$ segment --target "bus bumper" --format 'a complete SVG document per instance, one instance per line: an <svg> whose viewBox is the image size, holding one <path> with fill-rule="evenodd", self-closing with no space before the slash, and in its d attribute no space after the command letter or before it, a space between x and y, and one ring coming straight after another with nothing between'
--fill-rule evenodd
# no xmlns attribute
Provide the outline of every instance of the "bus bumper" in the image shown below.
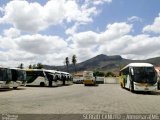
<svg viewBox="0 0 160 120"><path fill-rule="evenodd" d="M10 87L18 87L23 83L20 81L15 81L17 82L12 81L11 83L10 81Z"/></svg>
<svg viewBox="0 0 160 120"><path fill-rule="evenodd" d="M9 84L1 83L0 84L0 88L10 88Z"/></svg>
<svg viewBox="0 0 160 120"><path fill-rule="evenodd" d="M134 90L137 91L156 91L157 89L157 84L152 85L142 84L136 84L135 82L134 86Z"/></svg>
<svg viewBox="0 0 160 120"><path fill-rule="evenodd" d="M84 80L83 84L84 83L86 85L94 85L96 83L92 80Z"/></svg>
<svg viewBox="0 0 160 120"><path fill-rule="evenodd" d="M57 85L58 87L57 82L53 81L52 81L52 86L56 87Z"/></svg>

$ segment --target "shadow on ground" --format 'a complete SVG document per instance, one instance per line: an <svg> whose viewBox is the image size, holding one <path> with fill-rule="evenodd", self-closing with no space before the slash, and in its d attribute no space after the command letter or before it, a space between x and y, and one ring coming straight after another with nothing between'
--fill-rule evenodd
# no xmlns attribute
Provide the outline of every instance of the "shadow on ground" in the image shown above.
<svg viewBox="0 0 160 120"><path fill-rule="evenodd" d="M160 95L160 90L154 91L136 91L132 92L128 89L124 89L127 90L132 93L134 94L145 95Z"/></svg>
<svg viewBox="0 0 160 120"><path fill-rule="evenodd" d="M0 88L0 92L6 92L14 90L25 90L27 88L19 88L15 89L11 88Z"/></svg>
<svg viewBox="0 0 160 120"><path fill-rule="evenodd" d="M11 89L14 90L25 90L27 88L18 88L16 89Z"/></svg>
<svg viewBox="0 0 160 120"><path fill-rule="evenodd" d="M13 90L11 89L6 88L2 88L1 87L0 92L7 92Z"/></svg>
<svg viewBox="0 0 160 120"><path fill-rule="evenodd" d="M160 91L137 91L133 93L137 94L148 95L160 95Z"/></svg>

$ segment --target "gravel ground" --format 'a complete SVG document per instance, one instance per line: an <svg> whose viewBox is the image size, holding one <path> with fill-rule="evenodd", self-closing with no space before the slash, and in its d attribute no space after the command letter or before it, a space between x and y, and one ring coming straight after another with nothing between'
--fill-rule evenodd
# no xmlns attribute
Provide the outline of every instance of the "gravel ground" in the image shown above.
<svg viewBox="0 0 160 120"><path fill-rule="evenodd" d="M53 88L45 87L22 87L16 90L0 90L0 113L25 114L61 114L67 114L71 113L75 114L88 113L117 114L132 113L132 114L136 113L140 114L141 113L160 113L160 91L148 93L142 92L132 93L127 90L123 89L117 84L101 84L98 86L85 86L81 84L75 84L70 86L58 87L51 87Z"/></svg>

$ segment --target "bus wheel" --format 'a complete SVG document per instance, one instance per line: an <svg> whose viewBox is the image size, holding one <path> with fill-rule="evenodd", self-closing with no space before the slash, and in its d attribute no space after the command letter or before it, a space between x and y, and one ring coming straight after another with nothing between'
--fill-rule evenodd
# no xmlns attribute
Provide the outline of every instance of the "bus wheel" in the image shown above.
<svg viewBox="0 0 160 120"><path fill-rule="evenodd" d="M13 89L17 89L17 87L13 87Z"/></svg>
<svg viewBox="0 0 160 120"><path fill-rule="evenodd" d="M160 90L160 82L158 81L157 89Z"/></svg>
<svg viewBox="0 0 160 120"><path fill-rule="evenodd" d="M131 82L129 88L131 92L134 92L133 82Z"/></svg>
<svg viewBox="0 0 160 120"><path fill-rule="evenodd" d="M121 82L120 84L121 88L124 88Z"/></svg>
<svg viewBox="0 0 160 120"><path fill-rule="evenodd" d="M42 87L46 86L45 85L44 82L41 82L40 85Z"/></svg>

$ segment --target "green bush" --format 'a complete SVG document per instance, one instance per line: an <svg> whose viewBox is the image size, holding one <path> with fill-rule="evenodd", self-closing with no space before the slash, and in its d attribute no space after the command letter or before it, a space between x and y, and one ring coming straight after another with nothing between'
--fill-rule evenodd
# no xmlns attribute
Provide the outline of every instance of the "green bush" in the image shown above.
<svg viewBox="0 0 160 120"><path fill-rule="evenodd" d="M116 75L115 74L111 72L107 72L105 75L105 77L115 77Z"/></svg>
<svg viewBox="0 0 160 120"><path fill-rule="evenodd" d="M97 76L101 77L105 76L104 72L96 71L95 70L93 74L95 75L93 76Z"/></svg>

